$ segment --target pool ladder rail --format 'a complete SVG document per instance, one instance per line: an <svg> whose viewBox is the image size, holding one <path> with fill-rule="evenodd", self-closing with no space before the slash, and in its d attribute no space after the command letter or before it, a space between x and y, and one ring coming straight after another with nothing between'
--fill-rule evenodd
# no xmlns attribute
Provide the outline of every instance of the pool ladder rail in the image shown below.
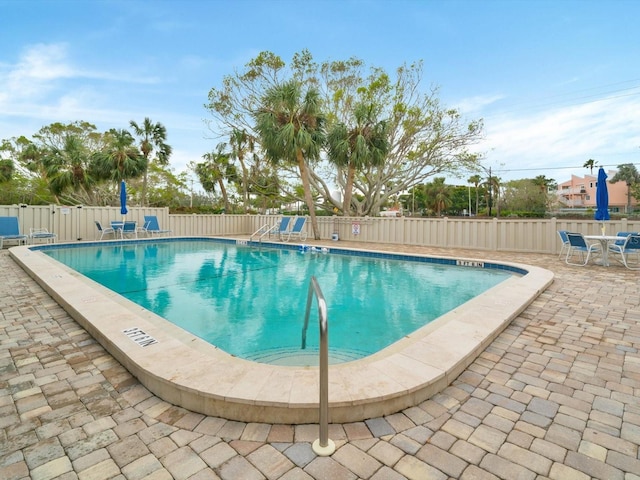
<svg viewBox="0 0 640 480"><path fill-rule="evenodd" d="M302 331L302 349L306 349L306 334L308 326L311 307L314 293L317 299L320 336L319 383L319 439L313 442L312 448L315 453L320 456L331 456L335 451L335 443L328 438L328 329L327 308L325 299L319 286L316 277L312 276L310 281L307 300L304 323Z"/></svg>
<svg viewBox="0 0 640 480"><path fill-rule="evenodd" d="M252 233L250 237L250 241L253 241L254 236L259 235L260 235L257 241L262 242L263 237L267 235L271 235L273 231L277 230L279 228L279 224L276 223L275 225L266 224L262 225L259 229Z"/></svg>

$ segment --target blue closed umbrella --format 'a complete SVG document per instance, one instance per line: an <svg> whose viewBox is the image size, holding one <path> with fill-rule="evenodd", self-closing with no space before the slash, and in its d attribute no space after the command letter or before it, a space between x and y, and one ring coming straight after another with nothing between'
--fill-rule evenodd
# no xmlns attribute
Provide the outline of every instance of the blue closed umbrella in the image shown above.
<svg viewBox="0 0 640 480"><path fill-rule="evenodd" d="M127 201L126 185L125 181L122 181L121 184L120 199L121 213L124 217L128 212L126 205Z"/></svg>
<svg viewBox="0 0 640 480"><path fill-rule="evenodd" d="M610 218L608 207L609 200L608 197L608 189L606 181L607 175L602 167L600 167L598 174L596 190L596 211L594 216L595 220L602 221L608 221ZM605 227L603 222L602 226L603 236Z"/></svg>

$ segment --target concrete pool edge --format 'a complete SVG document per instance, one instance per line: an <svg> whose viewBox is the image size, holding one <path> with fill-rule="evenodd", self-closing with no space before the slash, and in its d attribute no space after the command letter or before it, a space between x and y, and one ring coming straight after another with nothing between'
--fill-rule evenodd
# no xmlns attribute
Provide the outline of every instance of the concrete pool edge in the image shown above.
<svg viewBox="0 0 640 480"><path fill-rule="evenodd" d="M11 257L26 271L84 328L151 391L166 401L203 414L248 422L299 424L318 422L318 367L287 367L259 364L236 358L179 329L167 327L167 321L105 289L96 289L92 281L64 267L41 252L32 251L27 247L10 248ZM375 355L349 363L331 366L329 376L330 422L347 423L390 414L420 403L448 386L507 325L553 281L553 273L539 267L503 262L492 262L519 267L528 271L527 275L510 279L440 318L434 325L417 331ZM143 347L122 331L136 328L157 342Z"/></svg>

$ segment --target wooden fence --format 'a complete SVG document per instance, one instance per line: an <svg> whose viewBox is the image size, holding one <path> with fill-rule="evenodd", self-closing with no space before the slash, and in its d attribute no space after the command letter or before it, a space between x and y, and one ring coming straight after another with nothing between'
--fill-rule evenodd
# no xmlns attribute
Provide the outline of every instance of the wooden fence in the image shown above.
<svg viewBox="0 0 640 480"><path fill-rule="evenodd" d="M601 224L593 220L490 218L429 218L407 217L392 218L386 217L317 217L321 238L364 242L374 244L398 244L518 252L558 253L560 246L557 230L566 230L591 235L599 234ZM96 220L109 227L111 220L122 220L119 207L49 206L12 205L0 207L0 216L17 216L22 233L29 234L31 228L45 228L57 234L59 242L68 242L94 240L97 233ZM275 225L280 217L275 215L211 215L169 214L168 208L152 208L130 207L126 219L143 224L145 215L157 215L161 229L170 229L175 236L249 236L263 225ZM607 234L613 234L618 231L640 231L640 220L629 221L623 218L605 222ZM307 243L312 244L311 224L307 222L306 228L309 233Z"/></svg>

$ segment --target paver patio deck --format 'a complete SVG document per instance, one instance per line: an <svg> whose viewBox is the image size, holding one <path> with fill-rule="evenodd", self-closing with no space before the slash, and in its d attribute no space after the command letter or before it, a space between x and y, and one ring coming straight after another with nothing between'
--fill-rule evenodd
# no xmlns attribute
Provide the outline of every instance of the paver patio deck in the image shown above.
<svg viewBox="0 0 640 480"><path fill-rule="evenodd" d="M376 245L375 249L495 259L541 266L555 272L555 281L469 367L449 388L419 405L396 414L355 423L330 425L329 436L338 446L332 457L316 457L310 445L318 436L318 425L277 425L237 422L196 414L164 402L143 387L11 260L6 250L0 252L0 478L5 479L242 479L334 479L394 480L399 479L610 479L640 480L640 274L620 267L568 267L554 256Z"/></svg>

